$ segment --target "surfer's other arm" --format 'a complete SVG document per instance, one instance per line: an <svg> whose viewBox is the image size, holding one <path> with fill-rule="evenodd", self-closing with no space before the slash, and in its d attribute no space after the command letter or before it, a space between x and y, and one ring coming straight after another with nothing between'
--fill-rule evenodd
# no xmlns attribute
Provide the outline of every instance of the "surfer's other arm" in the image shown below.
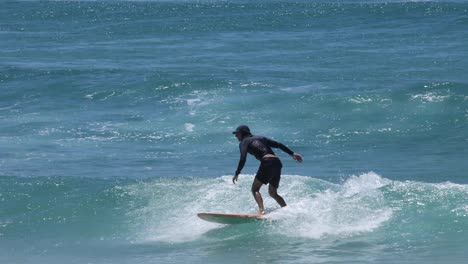
<svg viewBox="0 0 468 264"><path fill-rule="evenodd" d="M244 158L242 161L242 158L239 162L238 168L235 173L235 176L233 178L233 182L235 185L235 181L239 180L238 179L238 177L241 171L245 164L246 160Z"/></svg>
<svg viewBox="0 0 468 264"><path fill-rule="evenodd" d="M248 146L249 142L245 141L241 141L241 138L238 138L240 142L239 147L240 153L240 157L236 172L235 171L235 175L233 178L233 183L238 180L238 176L241 172L246 162L248 150Z"/></svg>

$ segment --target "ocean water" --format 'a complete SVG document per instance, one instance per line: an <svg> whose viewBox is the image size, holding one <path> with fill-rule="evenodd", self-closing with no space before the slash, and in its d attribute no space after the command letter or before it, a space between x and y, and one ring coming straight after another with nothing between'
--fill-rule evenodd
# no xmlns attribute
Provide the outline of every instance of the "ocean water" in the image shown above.
<svg viewBox="0 0 468 264"><path fill-rule="evenodd" d="M9 1L0 1L0 263L396 263L466 263L468 256L468 53L468 1L324 1L168 1ZM253 213L257 209L249 189L259 162L250 156L237 185L230 182L239 158L238 142L230 132L241 124L248 124L254 133L276 139L302 155L305 161L300 165L278 150L284 166L279 191L289 205L280 209L263 187L268 220L251 224L224 226L197 219L196 212L228 212Z"/></svg>

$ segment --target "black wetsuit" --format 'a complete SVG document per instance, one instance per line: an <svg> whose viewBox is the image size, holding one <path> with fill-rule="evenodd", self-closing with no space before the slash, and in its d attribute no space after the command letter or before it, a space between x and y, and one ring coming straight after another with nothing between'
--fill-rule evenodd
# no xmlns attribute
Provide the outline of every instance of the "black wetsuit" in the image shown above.
<svg viewBox="0 0 468 264"><path fill-rule="evenodd" d="M247 136L241 141L239 145L240 151L240 158L237 170L236 171L236 175L240 174L240 173L244 166L246 161L247 153L254 155L257 159L261 161L259 169L256 175L256 178L265 184L269 183L278 189L280 178L282 165L280 161L277 157L273 157L263 158L267 154L275 155L271 148L279 148L290 155L293 155L294 152L284 145L283 144L267 138L259 136Z"/></svg>

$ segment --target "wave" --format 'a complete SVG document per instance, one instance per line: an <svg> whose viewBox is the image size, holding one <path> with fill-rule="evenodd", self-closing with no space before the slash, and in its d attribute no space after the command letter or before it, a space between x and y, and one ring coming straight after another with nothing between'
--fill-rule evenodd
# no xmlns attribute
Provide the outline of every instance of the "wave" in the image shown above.
<svg viewBox="0 0 468 264"><path fill-rule="evenodd" d="M232 184L230 175L213 178L194 177L157 178L140 181L122 179L118 180L64 178L29 178L1 177L0 182L1 191L0 218L0 233L3 238L17 239L27 234L33 238L45 236L66 239L116 240L137 243L183 243L207 239L235 239L226 226L202 221L195 214L200 212L253 213L258 209L249 191L253 175L240 175L238 185ZM267 221L240 226L240 235L249 237L258 230L267 234L299 239L326 240L362 236L383 237L387 240L403 241L412 239L459 236L468 228L468 185L449 183L428 183L409 181L392 181L372 172L350 177L339 185L311 177L294 175L283 175L279 192L289 205L282 209L267 195L267 188L261 189L267 210Z"/></svg>
<svg viewBox="0 0 468 264"><path fill-rule="evenodd" d="M372 172L352 177L341 184L335 184L310 177L291 175L283 176L280 192L289 205L281 209L267 194L266 187L262 191L268 213L268 220L262 224L267 232L286 236L313 239L354 236L374 232L391 232L399 229L408 231L417 237L422 232L444 233L468 227L467 213L468 186L449 183L430 184L428 183L392 181ZM230 175L212 179L199 179L160 180L141 183L127 187L128 194L147 201L145 205L129 213L137 231L136 241L183 242L193 241L202 238L211 231L225 227L202 221L195 216L199 212L251 213L256 212L256 205L250 193L250 186L253 175L241 175L239 185L232 185ZM436 225L438 221L448 221L452 225L442 229ZM419 228L421 218L428 222L426 230Z"/></svg>

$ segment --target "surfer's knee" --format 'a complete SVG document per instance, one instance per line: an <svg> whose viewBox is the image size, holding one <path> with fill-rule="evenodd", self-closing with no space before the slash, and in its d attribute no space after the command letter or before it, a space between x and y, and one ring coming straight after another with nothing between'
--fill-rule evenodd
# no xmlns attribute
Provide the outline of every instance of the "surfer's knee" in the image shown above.
<svg viewBox="0 0 468 264"><path fill-rule="evenodd" d="M251 190L254 195L255 195L256 192L259 192L261 187L262 187L262 183L259 180L255 179L252 185Z"/></svg>
<svg viewBox="0 0 468 264"><path fill-rule="evenodd" d="M269 190L269 195L274 198L278 196L277 191L277 190L270 187Z"/></svg>
<svg viewBox="0 0 468 264"><path fill-rule="evenodd" d="M260 191L260 188L256 186L253 185L251 189L251 191L255 196L255 193Z"/></svg>
<svg viewBox="0 0 468 264"><path fill-rule="evenodd" d="M269 191L269 195L274 198L275 196L276 198L277 193L270 190Z"/></svg>

